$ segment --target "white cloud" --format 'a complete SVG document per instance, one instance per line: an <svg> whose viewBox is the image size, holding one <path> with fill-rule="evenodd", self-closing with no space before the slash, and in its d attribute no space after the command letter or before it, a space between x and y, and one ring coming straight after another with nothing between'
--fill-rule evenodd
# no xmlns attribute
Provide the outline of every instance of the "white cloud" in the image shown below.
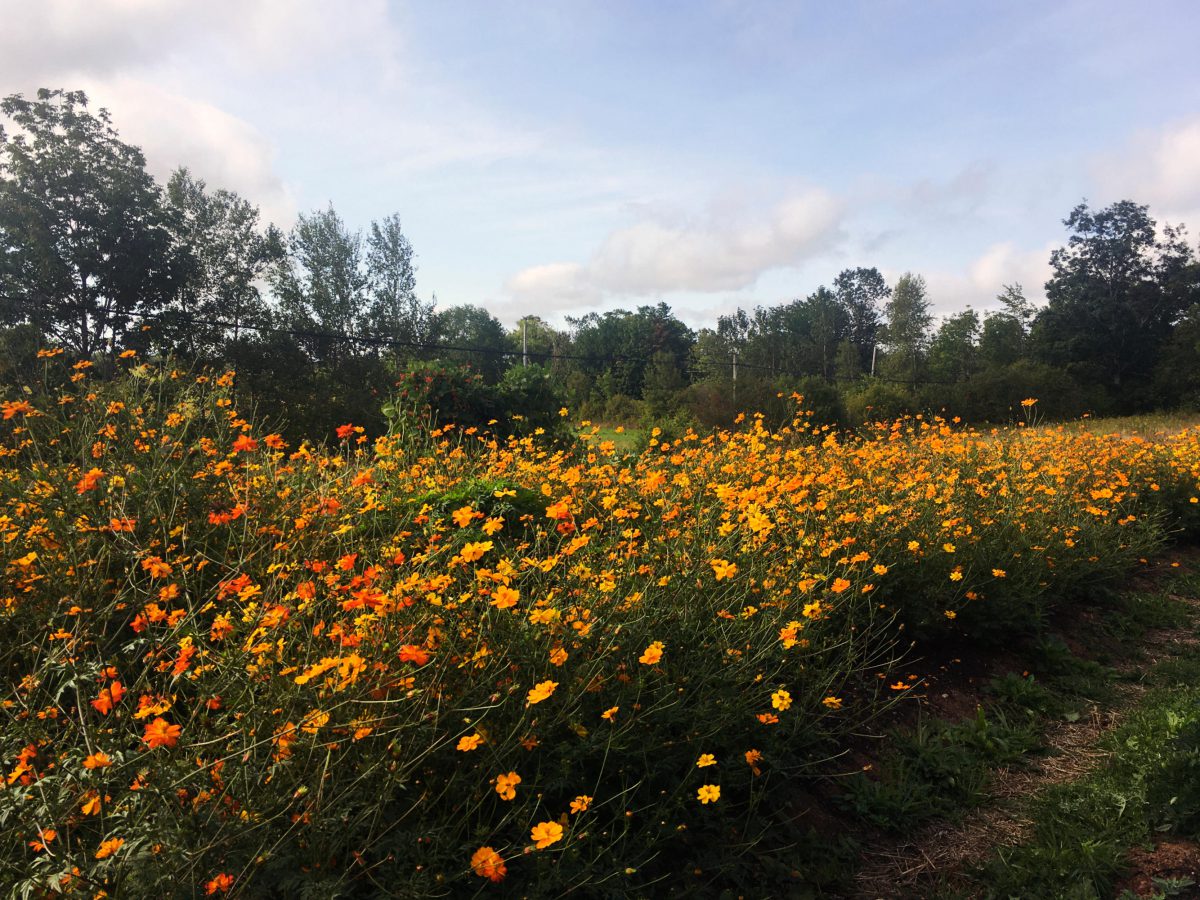
<svg viewBox="0 0 1200 900"><path fill-rule="evenodd" d="M222 188L235 191L259 206L264 219L288 227L296 213L295 199L274 169L275 149L267 138L248 123L204 101L195 100L136 79L119 77L99 82L86 82L82 85L90 96L103 97L123 140L141 147L147 158L147 169L163 183L178 166L188 166L193 175L206 181L210 189Z"/></svg>
<svg viewBox="0 0 1200 900"><path fill-rule="evenodd" d="M357 0L337 4L314 0L95 0L0 0L0 85L18 84L41 86L49 79L67 75L100 77L174 58L184 46L220 56L222 64L259 70L310 66L315 59L327 64L332 56L389 56L393 47L385 0Z"/></svg>
<svg viewBox="0 0 1200 900"><path fill-rule="evenodd" d="M204 98L205 90L192 91L181 85L181 79L209 86L205 73L241 72L243 76L309 67L316 58L326 65L338 57L370 58L379 80L392 80L396 36L384 0L358 0L344 5L314 0L115 0L0 0L0 95L19 92L31 97L39 86L86 90L93 108L109 108L122 139L144 149L149 170L162 181L178 166L186 166L213 188L233 189L261 208L264 218L287 227L296 213L296 201L275 168L276 148L259 129Z"/></svg>
<svg viewBox="0 0 1200 900"><path fill-rule="evenodd" d="M613 231L605 238L587 263L559 262L530 267L511 277L506 286L516 300L565 308L593 304L605 296L644 297L680 292L707 293L735 291L752 286L765 271L796 267L830 248L842 238L840 224L842 205L830 194L818 188L794 192L764 209L736 197L716 201L702 214L690 217L657 215Z"/></svg>
<svg viewBox="0 0 1200 900"><path fill-rule="evenodd" d="M1123 150L1097 159L1093 166L1093 174L1099 186L1109 200L1129 199L1149 205L1154 216L1173 224L1183 222L1195 229L1200 227L1200 117L1176 122L1156 132L1142 132L1135 136Z"/></svg>
<svg viewBox="0 0 1200 900"><path fill-rule="evenodd" d="M1005 285L1020 284L1027 299L1039 304L1045 301L1044 286L1052 272L1049 262L1051 252L1057 244L1051 243L1040 249L1022 250L1013 241L992 244L962 270L956 271L937 270L930 272L922 272L926 280L929 298L935 313L942 315L957 313L969 306L981 311L998 308L996 299ZM886 275L892 285L901 273L888 271Z"/></svg>

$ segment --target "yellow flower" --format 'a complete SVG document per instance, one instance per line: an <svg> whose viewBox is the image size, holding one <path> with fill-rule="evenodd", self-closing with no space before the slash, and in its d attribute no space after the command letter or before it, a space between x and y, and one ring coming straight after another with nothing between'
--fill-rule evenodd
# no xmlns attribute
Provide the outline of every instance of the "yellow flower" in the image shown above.
<svg viewBox="0 0 1200 900"><path fill-rule="evenodd" d="M731 578L737 573L737 564L722 559L712 559L710 563L714 571L714 577L718 581Z"/></svg>
<svg viewBox="0 0 1200 900"><path fill-rule="evenodd" d="M1028 408L1033 406L1038 402L1036 398L1028 398L1021 401L1021 406Z"/></svg>
<svg viewBox="0 0 1200 900"><path fill-rule="evenodd" d="M568 659L568 654L566 650L561 647L555 647L550 654L550 662L556 666L560 666Z"/></svg>
<svg viewBox="0 0 1200 900"><path fill-rule="evenodd" d="M561 840L563 833L563 826L553 821L546 821L537 824L531 831L531 838L535 843L537 849L543 849Z"/></svg>
<svg viewBox="0 0 1200 900"><path fill-rule="evenodd" d="M786 711L792 704L792 698L790 694L787 690L781 689L772 694L771 700L773 708L780 711Z"/></svg>
<svg viewBox="0 0 1200 900"><path fill-rule="evenodd" d="M701 803L706 805L711 802L716 802L720 797L720 787L717 785L702 785L697 792L697 797Z"/></svg>
<svg viewBox="0 0 1200 900"><path fill-rule="evenodd" d="M515 787L523 781L519 775L515 771L499 775L494 781L496 791L503 800L513 800L516 795Z"/></svg>
<svg viewBox="0 0 1200 900"><path fill-rule="evenodd" d="M716 759L714 755L706 753L701 755L697 761L696 766L701 768L711 766L716 764Z"/></svg>
<svg viewBox="0 0 1200 900"><path fill-rule="evenodd" d="M835 710L842 708L843 702L840 698L833 696L827 696L822 700L822 704L826 707Z"/></svg>
<svg viewBox="0 0 1200 900"><path fill-rule="evenodd" d="M639 662L646 665L654 665L660 662L663 655L664 645L662 641L655 641L650 644L639 658Z"/></svg>
<svg viewBox="0 0 1200 900"><path fill-rule="evenodd" d="M994 568L992 571L992 576L998 579L1006 577L1006 571L1002 569L998 568Z"/></svg>
<svg viewBox="0 0 1200 900"><path fill-rule="evenodd" d="M614 721L619 710L619 706L612 706L601 714L601 718L608 721Z"/></svg>
<svg viewBox="0 0 1200 900"><path fill-rule="evenodd" d="M451 517L455 524L461 528L467 526L474 518L477 514L471 506L467 505L453 511Z"/></svg>
<svg viewBox="0 0 1200 900"><path fill-rule="evenodd" d="M548 680L536 684L535 687L529 690L527 696L527 705L533 705L539 703L548 698L552 695L557 687L557 682Z"/></svg>

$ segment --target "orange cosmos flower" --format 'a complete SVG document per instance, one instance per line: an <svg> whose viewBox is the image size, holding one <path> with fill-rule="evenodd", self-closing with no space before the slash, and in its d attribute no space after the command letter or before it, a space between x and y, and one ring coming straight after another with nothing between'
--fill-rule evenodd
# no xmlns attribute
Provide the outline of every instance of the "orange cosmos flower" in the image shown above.
<svg viewBox="0 0 1200 900"><path fill-rule="evenodd" d="M477 514L471 506L467 505L452 511L451 518L458 527L464 527L470 524Z"/></svg>
<svg viewBox="0 0 1200 900"><path fill-rule="evenodd" d="M488 541L476 542L465 544L460 553L461 558L467 562L473 562L479 560L487 552L493 548L493 542Z"/></svg>
<svg viewBox="0 0 1200 900"><path fill-rule="evenodd" d="M95 854L95 859L100 860L110 857L118 851L124 843L124 839L118 838L112 838L102 842L99 848Z"/></svg>
<svg viewBox="0 0 1200 900"><path fill-rule="evenodd" d="M35 408L28 401L22 400L17 401L6 401L0 405L0 409L4 420L9 420L18 414L27 415L36 413Z"/></svg>
<svg viewBox="0 0 1200 900"><path fill-rule="evenodd" d="M822 701L823 705L830 709L836 710L841 708L844 702L839 698L832 696L827 696Z"/></svg>
<svg viewBox="0 0 1200 900"><path fill-rule="evenodd" d="M461 737L456 746L456 749L461 752L468 752L478 748L483 742L483 736L477 733L472 735Z"/></svg>
<svg viewBox="0 0 1200 900"><path fill-rule="evenodd" d="M500 609L507 609L516 605L519 599L520 595L519 591L502 585L497 588L493 593L493 598L490 604Z"/></svg>
<svg viewBox="0 0 1200 900"><path fill-rule="evenodd" d="M513 800L516 795L515 787L522 782L522 778L515 772L510 772L498 776L494 781L496 791L503 800Z"/></svg>
<svg viewBox="0 0 1200 900"><path fill-rule="evenodd" d="M527 695L527 705L533 705L539 703L548 698L553 694L558 685L557 682L548 680L536 684L534 688L530 689Z"/></svg>
<svg viewBox="0 0 1200 900"><path fill-rule="evenodd" d="M233 887L235 880L233 876L227 873L223 873L216 876L207 882L205 886L205 891L206 895L212 895L218 893L226 893Z"/></svg>
<svg viewBox="0 0 1200 900"><path fill-rule="evenodd" d="M563 833L563 828L559 823L552 821L538 823L531 831L531 838L535 843L537 849L543 849L561 840Z"/></svg>
<svg viewBox="0 0 1200 900"><path fill-rule="evenodd" d="M406 644L401 647L399 653L399 658L401 662L411 662L418 666L423 666L429 661L430 655L427 651L418 645L410 644Z"/></svg>
<svg viewBox="0 0 1200 900"><path fill-rule="evenodd" d="M339 439L344 439L349 437L355 430L355 426L351 424L344 424L336 428L336 434Z"/></svg>
<svg viewBox="0 0 1200 900"><path fill-rule="evenodd" d="M86 757L83 763L84 767L89 770L110 767L112 763L111 759L105 752L99 751Z"/></svg>
<svg viewBox="0 0 1200 900"><path fill-rule="evenodd" d="M619 710L619 706L612 706L601 714L601 718L607 721L614 721Z"/></svg>
<svg viewBox="0 0 1200 900"><path fill-rule="evenodd" d="M836 578L830 588L831 592L836 593L840 593L845 591L851 586L851 582L849 580L842 578Z"/></svg>
<svg viewBox="0 0 1200 900"><path fill-rule="evenodd" d="M481 846L471 857L471 866L476 875L490 880L495 883L500 882L506 876L507 870L502 858L491 846Z"/></svg>
<svg viewBox="0 0 1200 900"><path fill-rule="evenodd" d="M714 571L715 579L718 581L731 578L736 574L738 568L736 564L722 559L713 559L709 561Z"/></svg>
<svg viewBox="0 0 1200 900"><path fill-rule="evenodd" d="M143 740L151 750L160 747L170 749L175 746L181 733L182 729L180 725L168 723L165 719L160 717L145 726Z"/></svg>
<svg viewBox="0 0 1200 900"><path fill-rule="evenodd" d="M242 434L237 437L232 446L233 452L252 452L258 448L258 444L257 440L246 434Z"/></svg>
<svg viewBox="0 0 1200 900"><path fill-rule="evenodd" d="M570 806L570 812L576 814L588 810L594 798L588 795L580 795L571 801Z"/></svg>
<svg viewBox="0 0 1200 900"><path fill-rule="evenodd" d="M82 494L92 490L98 486L99 482L106 475L103 471L97 468L92 468L82 477L76 485L76 490L78 494Z"/></svg>
<svg viewBox="0 0 1200 900"><path fill-rule="evenodd" d="M655 641L650 644L639 658L639 662L646 665L654 665L660 662L663 655L664 645L662 641Z"/></svg>

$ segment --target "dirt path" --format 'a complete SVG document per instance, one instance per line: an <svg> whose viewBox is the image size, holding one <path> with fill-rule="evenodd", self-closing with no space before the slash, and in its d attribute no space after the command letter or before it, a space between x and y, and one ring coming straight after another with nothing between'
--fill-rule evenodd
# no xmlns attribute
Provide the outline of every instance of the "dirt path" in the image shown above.
<svg viewBox="0 0 1200 900"><path fill-rule="evenodd" d="M1050 786L1075 780L1099 766L1109 755L1097 746L1102 736L1121 723L1124 712L1134 706L1147 689L1143 683L1127 682L1118 685L1116 701L1103 707L1092 703L1087 715L1073 723L1057 722L1043 736L1050 753L1044 758L1034 758L1026 768L996 770L987 803L970 812L958 823L935 823L918 831L914 836L868 852L849 896L861 900L923 895L930 885L951 883L965 869L989 858L997 848L1021 843L1032 823L1021 816L1019 802ZM1151 630L1138 642L1144 656L1136 662L1117 666L1117 670L1127 675L1150 670L1154 665L1200 643L1196 628L1200 623L1200 597L1172 596L1192 607L1191 624L1181 628ZM1189 553L1189 568L1200 566L1200 555Z"/></svg>

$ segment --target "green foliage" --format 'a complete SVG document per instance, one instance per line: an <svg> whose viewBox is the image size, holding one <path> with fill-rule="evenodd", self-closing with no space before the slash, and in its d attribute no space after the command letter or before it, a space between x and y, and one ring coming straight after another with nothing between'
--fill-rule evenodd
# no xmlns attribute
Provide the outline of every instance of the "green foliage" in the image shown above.
<svg viewBox="0 0 1200 900"><path fill-rule="evenodd" d="M120 141L106 110L90 113L85 93L41 89L33 101L14 94L0 101L0 110L17 128L10 136L0 130L0 274L0 325L30 324L44 336L85 357L103 348L111 335L120 346L135 314L159 311L175 293L181 276L181 260L171 239L171 220L158 185L146 171L142 151Z"/></svg>
<svg viewBox="0 0 1200 900"><path fill-rule="evenodd" d="M846 783L845 805L864 821L889 831L903 832L931 819L954 815L981 802L992 768L1016 764L1042 745L1032 726L1012 724L998 708L988 714L979 706L975 718L957 723L940 720L919 723L911 732L895 732L888 744L892 749L880 764L878 776L857 772Z"/></svg>

